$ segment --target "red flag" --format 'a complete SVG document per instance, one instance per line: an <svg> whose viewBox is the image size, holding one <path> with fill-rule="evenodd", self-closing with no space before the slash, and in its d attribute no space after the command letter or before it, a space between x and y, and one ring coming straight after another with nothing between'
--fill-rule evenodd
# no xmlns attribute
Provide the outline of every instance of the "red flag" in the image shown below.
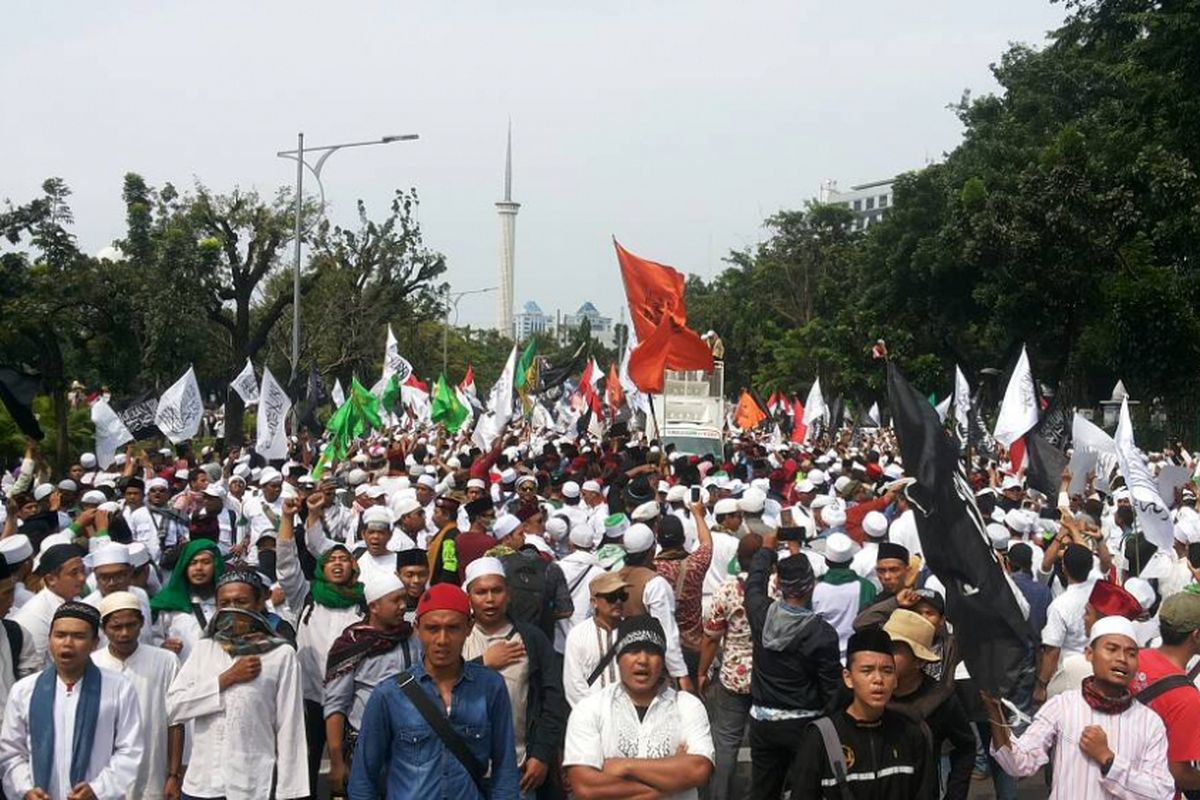
<svg viewBox="0 0 1200 800"><path fill-rule="evenodd" d="M686 310L684 298L684 275L671 267L637 257L624 249L614 240L615 246L630 309L632 322L639 341L647 340L666 317L673 317L681 325L686 325Z"/></svg>
<svg viewBox="0 0 1200 800"><path fill-rule="evenodd" d="M767 402L767 411L773 415L777 411L779 403L778 392L772 392Z"/></svg>
<svg viewBox="0 0 1200 800"><path fill-rule="evenodd" d="M476 395L476 390L473 372L473 367L469 364L465 375L462 381L459 385L459 388L464 392L471 395Z"/></svg>
<svg viewBox="0 0 1200 800"><path fill-rule="evenodd" d="M739 400L734 413L734 423L743 431L751 430L766 419L767 415L748 391L742 390Z"/></svg>
<svg viewBox="0 0 1200 800"><path fill-rule="evenodd" d="M711 371L713 367L712 353L708 346L695 332L683 327L669 316L665 322L657 327L649 338L640 342L630 355L628 371L631 380L644 393L663 393L664 371L668 369L676 371L693 370Z"/></svg>
<svg viewBox="0 0 1200 800"><path fill-rule="evenodd" d="M798 400L792 400L793 426L790 441L794 443L804 443L807 431L807 427L803 421L804 415L804 405Z"/></svg>
<svg viewBox="0 0 1200 800"><path fill-rule="evenodd" d="M409 377L405 380L404 385L418 389L426 394L429 394L429 389L428 384L417 378L415 374L410 373Z"/></svg>
<svg viewBox="0 0 1200 800"><path fill-rule="evenodd" d="M610 365L610 369L607 378L606 394L609 406L614 413L620 408L624 401L624 391L621 385L619 375L615 363Z"/></svg>
<svg viewBox="0 0 1200 800"><path fill-rule="evenodd" d="M581 375L579 384L576 393L597 416L602 413L602 402L596 390L598 382L601 376L598 366L593 358L589 360Z"/></svg>

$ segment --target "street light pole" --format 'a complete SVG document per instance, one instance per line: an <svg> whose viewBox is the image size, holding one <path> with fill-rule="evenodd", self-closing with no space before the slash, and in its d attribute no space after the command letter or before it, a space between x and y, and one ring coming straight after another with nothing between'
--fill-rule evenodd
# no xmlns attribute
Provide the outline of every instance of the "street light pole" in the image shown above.
<svg viewBox="0 0 1200 800"><path fill-rule="evenodd" d="M448 367L448 330L450 326L450 311L452 305L455 315L454 324L457 325L458 317L458 302L467 295L487 293L498 290L499 287L489 287L464 291L452 294L448 290L447 285L446 298L446 314L443 329L443 365L442 374L445 375Z"/></svg>
<svg viewBox="0 0 1200 800"><path fill-rule="evenodd" d="M418 134L391 135L371 140L305 148L304 135L301 131L298 135L298 145L296 150L276 152L278 157L294 159L297 163L294 234L295 238L295 258L293 274L293 325L291 366L293 381L298 373L300 325L302 234L302 196L303 170L307 167L317 181L321 198L320 210L323 215L326 206L325 195L320 176L324 164L333 153L341 149L416 140L420 138ZM306 152L322 152L315 165L309 165L304 158Z"/></svg>

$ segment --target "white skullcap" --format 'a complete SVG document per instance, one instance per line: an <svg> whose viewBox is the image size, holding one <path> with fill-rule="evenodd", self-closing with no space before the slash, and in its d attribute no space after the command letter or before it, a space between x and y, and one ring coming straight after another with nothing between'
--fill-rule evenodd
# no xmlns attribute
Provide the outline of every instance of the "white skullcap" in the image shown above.
<svg viewBox="0 0 1200 800"><path fill-rule="evenodd" d="M889 465L883 469L883 474L887 479L896 480L902 478L904 474L902 467L894 463Z"/></svg>
<svg viewBox="0 0 1200 800"><path fill-rule="evenodd" d="M765 506L766 496L764 492L757 488L748 488L739 502L742 511L752 514L757 514L762 512Z"/></svg>
<svg viewBox="0 0 1200 800"><path fill-rule="evenodd" d="M112 565L132 565L128 549L125 545L111 541L100 545L85 557L84 561L86 566L93 569L97 567Z"/></svg>
<svg viewBox="0 0 1200 800"><path fill-rule="evenodd" d="M487 486L486 482L482 479L478 478L472 478L468 480L466 488L469 489L475 489L486 490Z"/></svg>
<svg viewBox="0 0 1200 800"><path fill-rule="evenodd" d="M97 459L94 453L86 452L80 456L80 465L85 469L95 469L97 465Z"/></svg>
<svg viewBox="0 0 1200 800"><path fill-rule="evenodd" d="M245 481L247 480L251 473L251 468L246 464L238 464L233 470L233 475Z"/></svg>
<svg viewBox="0 0 1200 800"><path fill-rule="evenodd" d="M822 518L826 526L830 528L837 528L845 525L847 517L844 508L839 504L832 504L822 509Z"/></svg>
<svg viewBox="0 0 1200 800"><path fill-rule="evenodd" d="M74 492L78 490L76 483L72 480L68 479L64 479L57 484L57 488L61 491Z"/></svg>
<svg viewBox="0 0 1200 800"><path fill-rule="evenodd" d="M812 493L816 491L816 487L811 480L805 478L796 483L796 489L798 493Z"/></svg>
<svg viewBox="0 0 1200 800"><path fill-rule="evenodd" d="M872 511L867 513L862 521L862 528L866 536L872 538L883 538L887 533L889 524L886 516L878 511Z"/></svg>
<svg viewBox="0 0 1200 800"><path fill-rule="evenodd" d="M366 496L375 499L386 496L389 493L385 487L377 485L370 485L366 487L365 492Z"/></svg>
<svg viewBox="0 0 1200 800"><path fill-rule="evenodd" d="M492 534L495 539L500 540L510 535L521 525L521 521L514 515L506 513L502 513L497 517L492 530Z"/></svg>
<svg viewBox="0 0 1200 800"><path fill-rule="evenodd" d="M601 488L599 482L592 480L586 480L581 487L581 491L584 492L601 493Z"/></svg>
<svg viewBox="0 0 1200 800"><path fill-rule="evenodd" d="M369 487L367 484L360 484L355 486L353 491L355 497L366 496L366 493Z"/></svg>
<svg viewBox="0 0 1200 800"><path fill-rule="evenodd" d="M574 481L566 481L562 487L562 493L563 497L571 499L578 498L581 490L580 485Z"/></svg>
<svg viewBox="0 0 1200 800"><path fill-rule="evenodd" d="M283 478L282 474L274 468L269 466L262 469L258 478L260 485L265 485L276 482L281 482Z"/></svg>
<svg viewBox="0 0 1200 800"><path fill-rule="evenodd" d="M435 489L437 485L437 481L432 475L424 474L419 477L416 482L418 486L423 486L430 489Z"/></svg>
<svg viewBox="0 0 1200 800"><path fill-rule="evenodd" d="M83 494L80 500L81 504L92 505L99 505L107 501L107 497L104 493L97 490L89 490ZM36 492L34 497L37 497Z"/></svg>
<svg viewBox="0 0 1200 800"><path fill-rule="evenodd" d="M517 486L527 483L532 483L536 487L538 482L536 476L527 473L520 475L516 480Z"/></svg>
<svg viewBox="0 0 1200 800"><path fill-rule="evenodd" d="M281 497L285 499L295 498L299 496L296 489L291 483L283 483L281 487Z"/></svg>
<svg viewBox="0 0 1200 800"><path fill-rule="evenodd" d="M670 488L666 493L666 501L670 503L681 502L685 502L688 494L688 487L678 484Z"/></svg>
<svg viewBox="0 0 1200 800"><path fill-rule="evenodd" d="M386 507L380 506L372 506L364 511L362 515L362 520L365 525L370 526L379 526L390 527L392 524L392 519L390 511Z"/></svg>
<svg viewBox="0 0 1200 800"><path fill-rule="evenodd" d="M1093 644L1099 638L1106 635L1119 635L1127 637L1136 644L1137 638L1133 623L1127 618L1120 616L1108 616L1099 620L1093 625L1089 635L1089 644Z"/></svg>
<svg viewBox="0 0 1200 800"><path fill-rule="evenodd" d="M506 484L513 483L516 479L517 475L516 470L510 467L503 470L500 475L500 479L501 483Z"/></svg>
<svg viewBox="0 0 1200 800"><path fill-rule="evenodd" d="M1006 491L1016 489L1021 489L1022 485L1020 480L1014 476L1008 475L1003 478L1001 485L1001 491Z"/></svg>
<svg viewBox="0 0 1200 800"><path fill-rule="evenodd" d="M364 599L369 604L397 591L405 591L405 586L398 576L393 573L377 573L364 584Z"/></svg>
<svg viewBox="0 0 1200 800"><path fill-rule="evenodd" d="M837 504L837 499L830 495L824 494L820 494L814 498L810 506L813 511L833 505Z"/></svg>
<svg viewBox="0 0 1200 800"><path fill-rule="evenodd" d="M502 563L497 557L483 556L472 561L465 569L463 587L465 591L475 579L489 575L497 575L503 578L506 574Z"/></svg>
<svg viewBox="0 0 1200 800"><path fill-rule="evenodd" d="M593 529L584 523L573 527L570 531L569 536L569 540L571 544L578 548L590 550L594 544L595 540L595 535Z"/></svg>
<svg viewBox="0 0 1200 800"><path fill-rule="evenodd" d="M1138 577L1133 577L1128 579L1124 582L1123 586L1130 594L1134 596L1144 611L1148 611L1153 605L1156 599L1156 594L1151 584L1145 579Z"/></svg>
<svg viewBox="0 0 1200 800"><path fill-rule="evenodd" d="M636 522L646 522L652 520L658 516L660 511L658 503L654 501L649 501L636 507L631 514L631 519Z"/></svg>
<svg viewBox="0 0 1200 800"><path fill-rule="evenodd" d="M725 498L720 500L715 504L713 512L716 517L728 514L735 514L740 512L739 500L731 498Z"/></svg>
<svg viewBox="0 0 1200 800"><path fill-rule="evenodd" d="M841 475L834 481L834 488L836 492L840 493L852 482L852 478L845 475Z"/></svg>
<svg viewBox="0 0 1200 800"><path fill-rule="evenodd" d="M0 539L0 553L10 567L14 566L32 557L33 551L31 542L26 535L20 533Z"/></svg>
<svg viewBox="0 0 1200 800"><path fill-rule="evenodd" d="M368 477L366 472L358 467L350 470L347 476L346 481L349 486L355 486L366 483Z"/></svg>
<svg viewBox="0 0 1200 800"><path fill-rule="evenodd" d="M672 488L668 482L660 480L657 485L656 489L658 493L662 494L666 494Z"/></svg>
<svg viewBox="0 0 1200 800"><path fill-rule="evenodd" d="M168 489L169 485L166 479L157 477L146 482L146 487L147 491L154 489Z"/></svg>
<svg viewBox="0 0 1200 800"><path fill-rule="evenodd" d="M630 554L642 553L651 549L655 546L655 537L653 531L646 525L642 523L635 523L626 530L623 539L623 549Z"/></svg>
<svg viewBox="0 0 1200 800"><path fill-rule="evenodd" d="M1007 527L1020 534L1028 534L1033 532L1036 524L1036 519L1027 511L1023 509L1012 509L1005 514L1004 523Z"/></svg>
<svg viewBox="0 0 1200 800"><path fill-rule="evenodd" d="M220 485L211 483L203 490L203 494L204 494L210 497L219 498L225 498L225 491Z"/></svg>
<svg viewBox="0 0 1200 800"><path fill-rule="evenodd" d="M136 595L127 591L119 591L110 593L101 599L98 610L102 621L115 612L125 610L133 610L142 613L142 607Z"/></svg>
<svg viewBox="0 0 1200 800"><path fill-rule="evenodd" d="M127 546L130 562L133 567L137 569L149 563L151 559L151 555L146 545L141 542L133 542Z"/></svg>
<svg viewBox="0 0 1200 800"><path fill-rule="evenodd" d="M566 517L559 515L552 515L545 523L545 530L555 541L560 540L565 537L569 530L570 525Z"/></svg>
<svg viewBox="0 0 1200 800"><path fill-rule="evenodd" d="M42 483L35 487L33 494L35 500L40 501L50 496L55 490L55 485L48 483ZM102 500L96 502L102 502Z"/></svg>
<svg viewBox="0 0 1200 800"><path fill-rule="evenodd" d="M843 563L851 561L856 549L855 544L849 536L843 533L834 533L826 539L825 557L828 562L835 563Z"/></svg>
<svg viewBox="0 0 1200 800"><path fill-rule="evenodd" d="M103 511L109 514L115 514L120 512L120 505L115 501L107 501L102 503L98 507L98 511Z"/></svg>
<svg viewBox="0 0 1200 800"><path fill-rule="evenodd" d="M190 469L185 465L174 468L174 477L180 480L188 480Z"/></svg>
<svg viewBox="0 0 1200 800"><path fill-rule="evenodd" d="M993 523L986 525L986 533L993 549L1004 552L1008 549L1010 541L1010 536L1008 528L1004 525Z"/></svg>
<svg viewBox="0 0 1200 800"><path fill-rule="evenodd" d="M414 497L404 497L397 502L395 510L398 518L422 509L424 508L419 501Z"/></svg>
<svg viewBox="0 0 1200 800"><path fill-rule="evenodd" d="M818 469L813 469L807 473L807 479L815 485L819 485L826 482L827 478L825 473Z"/></svg>

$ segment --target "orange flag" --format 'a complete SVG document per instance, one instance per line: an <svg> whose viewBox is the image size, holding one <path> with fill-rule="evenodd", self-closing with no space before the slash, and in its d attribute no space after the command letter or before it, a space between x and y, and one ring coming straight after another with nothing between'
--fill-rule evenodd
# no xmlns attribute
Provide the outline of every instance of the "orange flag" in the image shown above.
<svg viewBox="0 0 1200 800"><path fill-rule="evenodd" d="M666 317L672 317L681 325L686 325L686 309L684 299L684 275L673 268L635 256L624 249L613 239L628 300L633 325L639 341L648 340Z"/></svg>
<svg viewBox="0 0 1200 800"><path fill-rule="evenodd" d="M607 399L610 409L615 413L620 407L624 401L624 391L621 385L619 375L615 364L611 364L606 383L606 391Z"/></svg>
<svg viewBox="0 0 1200 800"><path fill-rule="evenodd" d="M648 339L641 341L630 355L628 371L630 378L641 392L659 394L663 391L664 371L668 369L677 371L690 370L712 371L713 367L712 353L708 346L695 332L683 327L672 318L668 317L665 322L657 327Z"/></svg>
<svg viewBox="0 0 1200 800"><path fill-rule="evenodd" d="M767 418L767 415L748 391L742 390L734 415L734 422L737 427L744 431L750 430L756 427Z"/></svg>

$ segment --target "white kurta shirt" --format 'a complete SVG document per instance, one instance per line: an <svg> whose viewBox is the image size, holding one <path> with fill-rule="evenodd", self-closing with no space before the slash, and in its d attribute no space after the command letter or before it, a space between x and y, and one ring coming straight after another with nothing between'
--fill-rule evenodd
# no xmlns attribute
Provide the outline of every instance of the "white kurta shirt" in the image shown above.
<svg viewBox="0 0 1200 800"><path fill-rule="evenodd" d="M40 670L49 663L47 650L49 633L54 614L65 600L47 588L43 588L17 612L13 619L20 623L34 644L36 653L36 669Z"/></svg>
<svg viewBox="0 0 1200 800"><path fill-rule="evenodd" d="M253 680L233 685L221 692L218 679L235 661L215 640L204 638L198 642L169 689L167 705L170 724L194 721L191 766L184 779L183 793L203 797L225 797L229 800L258 800L270 796L273 770L278 776L275 797L281 800L305 797L309 794L307 759L299 665L295 651L285 644L261 655L261 673Z"/></svg>
<svg viewBox="0 0 1200 800"><path fill-rule="evenodd" d="M556 621L554 647L557 652L561 653L565 652L566 639L572 628L593 615L590 600L590 581L604 572L593 552L578 550L565 556L558 562L563 574L573 602L572 617Z"/></svg>
<svg viewBox="0 0 1200 800"><path fill-rule="evenodd" d="M194 611L171 611L161 612L157 621L151 643L159 646L167 639L173 638L182 641L182 648L178 655L180 662L186 662L194 645L203 637L204 630ZM203 599L193 594L191 601L198 605L206 625L216 613L215 596Z"/></svg>
<svg viewBox="0 0 1200 800"><path fill-rule="evenodd" d="M72 789L69 775L76 712L81 691L78 685L69 693L65 683L57 675L54 709L31 709L33 691L40 673L35 673L17 682L9 696L3 725L0 729L0 770L3 774L3 786L7 797L20 798L35 787L32 769L32 748L29 722L31 713L53 713L55 738L54 762L48 787L40 787L54 800L63 800ZM133 785L143 753L143 741L137 695L125 677L102 669L100 705L94 739L85 779L99 800L123 800Z"/></svg>
<svg viewBox="0 0 1200 800"><path fill-rule="evenodd" d="M152 626L144 622L152 619L148 596L143 588L131 585L127 591L135 595L139 602L144 623L138 640L144 643L151 643L153 636ZM99 610L103 597L100 591L92 591L81 601ZM106 647L108 642L102 629L99 636L100 640L99 647Z"/></svg>
<svg viewBox="0 0 1200 800"><path fill-rule="evenodd" d="M595 624L595 616L582 621L571 630L566 640L563 664L563 685L566 698L571 707L577 706L584 697L620 680L615 657L611 660L592 685L588 685L587 680L598 665L603 656L616 642L616 629L605 630Z"/></svg>
<svg viewBox="0 0 1200 800"><path fill-rule="evenodd" d="M38 667L36 650L31 636L22 629L23 634L21 651L14 662L12 650L6 634L0 641L0 697L7 698L17 680L37 671ZM0 723L3 719L3 712L0 708Z"/></svg>
<svg viewBox="0 0 1200 800"><path fill-rule="evenodd" d="M141 645L124 661L113 655L107 646L92 653L92 661L102 668L121 674L128 680L136 693L142 725L144 751L133 787L127 796L146 800L157 800L163 797L163 790L169 769L168 758L168 725L166 703L167 691L179 669L179 662L174 653L148 645Z"/></svg>

